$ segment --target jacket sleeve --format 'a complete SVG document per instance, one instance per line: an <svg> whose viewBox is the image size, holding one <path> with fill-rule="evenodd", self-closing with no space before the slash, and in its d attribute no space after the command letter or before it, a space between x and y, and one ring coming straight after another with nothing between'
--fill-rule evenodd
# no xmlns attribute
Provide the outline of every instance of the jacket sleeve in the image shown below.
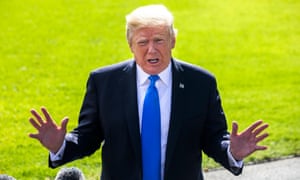
<svg viewBox="0 0 300 180"><path fill-rule="evenodd" d="M103 140L103 134L100 121L99 114L98 101L97 103L98 93L96 85L94 78L92 73L89 78L87 83L87 87L82 106L80 112L79 118L79 122L78 126L65 137L66 144L63 155L61 160L56 161L52 162L49 156L49 167L54 168L64 164L68 162L76 160L92 154L101 147L101 143Z"/></svg>
<svg viewBox="0 0 300 180"><path fill-rule="evenodd" d="M203 150L206 154L234 174L237 175L241 174L242 168L231 167L229 163L228 155L227 151L230 140L230 135L227 129L227 124L225 114L222 107L220 93L219 95L215 78L211 85L209 100L208 116L207 120L205 124L205 135L206 135L204 143Z"/></svg>

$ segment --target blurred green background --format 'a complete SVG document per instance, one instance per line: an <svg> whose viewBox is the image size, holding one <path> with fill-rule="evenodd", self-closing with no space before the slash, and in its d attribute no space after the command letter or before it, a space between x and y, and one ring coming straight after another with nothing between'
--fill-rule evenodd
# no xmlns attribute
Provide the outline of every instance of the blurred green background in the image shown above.
<svg viewBox="0 0 300 180"><path fill-rule="evenodd" d="M202 66L216 75L223 104L228 120L228 125L231 130L231 121L237 120L242 130L255 120L262 119L270 124L269 132L271 136L263 143L269 146L268 151L258 152L247 158L246 162L258 162L300 154L300 103L299 99L300 85L300 0L229 0L225 1L217 0L156 1L152 0L111 1L101 0L0 0L0 142L0 174L8 174L20 179L53 179L59 169L48 169L48 152L36 141L28 137L28 133L37 131L28 122L30 108L38 109L43 105L47 107L55 120L59 123L64 116L70 116L68 131L77 126L77 119L85 89L86 80L90 71L102 66L115 63L132 57L125 38L125 15L138 6L156 3L162 3L172 11L175 18L175 26L178 30L177 44L173 52L174 57ZM64 165L80 167L86 175L87 179L99 179L101 168L100 150L92 156ZM204 158L203 168L212 168L219 166L210 159Z"/></svg>

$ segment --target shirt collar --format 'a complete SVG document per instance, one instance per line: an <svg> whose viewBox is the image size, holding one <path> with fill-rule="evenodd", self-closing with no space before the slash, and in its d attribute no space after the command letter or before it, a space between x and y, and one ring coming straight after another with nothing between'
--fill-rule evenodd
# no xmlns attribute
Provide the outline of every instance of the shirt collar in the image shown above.
<svg viewBox="0 0 300 180"><path fill-rule="evenodd" d="M172 72L171 65L172 63L170 62L168 66L160 73L157 75L159 76L161 81L167 86L170 86L171 80L171 76ZM136 70L137 74L137 82L138 86L141 86L147 84L146 81L147 83L148 78L150 75L143 71L141 67L137 64L137 72Z"/></svg>

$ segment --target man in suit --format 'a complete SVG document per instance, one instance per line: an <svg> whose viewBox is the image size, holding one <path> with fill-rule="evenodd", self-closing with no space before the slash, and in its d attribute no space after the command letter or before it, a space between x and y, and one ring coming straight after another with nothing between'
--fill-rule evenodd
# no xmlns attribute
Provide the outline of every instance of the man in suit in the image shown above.
<svg viewBox="0 0 300 180"><path fill-rule="evenodd" d="M39 132L35 134L30 134L30 137L37 139L50 151L49 166L53 168L91 154L102 147L102 180L164 180L203 180L201 165L202 159L202 151L236 175L241 173L243 165L243 159L257 150L265 150L266 146L258 146L259 142L266 138L269 134L262 132L269 126L260 120L255 122L239 135L237 123L233 123L231 136L227 131L227 125L215 79L210 73L199 67L185 63L172 57L172 53L176 40L176 31L173 26L173 16L163 5L150 5L136 9L126 17L127 41L135 59L98 69L92 72L89 77L85 96L80 113L78 127L66 135L67 118L62 120L61 126L57 125L43 106L41 109L43 116L35 110L31 110L32 116L29 121ZM148 77L152 75L158 75L158 80L154 83L159 99L160 123L159 146L159 166L152 172L146 173L148 167L143 146L149 144L143 139L144 103L150 82ZM154 173L160 177L154 178Z"/></svg>

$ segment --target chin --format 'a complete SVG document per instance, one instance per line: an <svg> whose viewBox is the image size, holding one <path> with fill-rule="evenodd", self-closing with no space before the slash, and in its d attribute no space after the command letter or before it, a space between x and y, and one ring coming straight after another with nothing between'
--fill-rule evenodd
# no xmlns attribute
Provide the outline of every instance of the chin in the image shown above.
<svg viewBox="0 0 300 180"><path fill-rule="evenodd" d="M162 72L161 68L155 67L153 68L149 68L147 72L148 74L152 75L156 75L160 73L161 72Z"/></svg>

